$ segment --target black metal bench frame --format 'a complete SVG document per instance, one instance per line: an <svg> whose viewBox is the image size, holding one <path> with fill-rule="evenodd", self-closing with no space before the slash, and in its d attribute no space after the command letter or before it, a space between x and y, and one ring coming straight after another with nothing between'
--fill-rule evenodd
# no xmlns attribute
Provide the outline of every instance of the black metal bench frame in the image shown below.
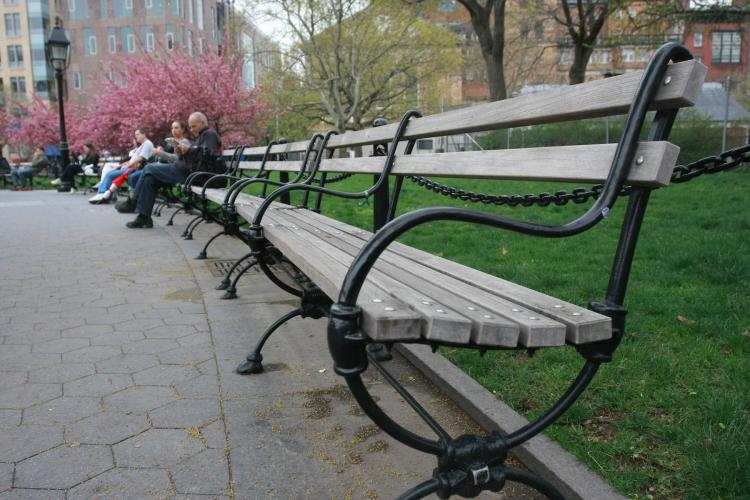
<svg viewBox="0 0 750 500"><path fill-rule="evenodd" d="M505 464L509 451L537 435L552 424L576 401L593 379L601 364L610 361L624 334L626 310L623 304L639 232L652 188L635 186L631 191L606 294L603 300L590 302L589 308L612 318L613 337L609 340L576 346L585 361L576 379L551 407L536 420L508 435L493 433L488 436L465 435L453 439L383 366L367 348L373 341L360 331L360 308L356 305L359 291L379 256L400 236L418 226L432 221L447 220L482 225L539 237L558 238L579 234L593 227L606 216L616 200L635 157L639 133L645 120L649 105L663 79L667 63L693 59L687 49L675 44L668 44L655 54L644 74L641 85L632 104L607 182L595 203L580 217L561 225L541 225L461 208L425 208L408 213L390 221L367 242L355 259L334 303L312 285L302 292L281 286L301 298L301 306L279 319L263 336L248 362L261 364L260 350L272 332L286 321L296 316L329 317L328 341L337 374L342 376L364 412L389 435L408 446L436 456L438 464L432 478L407 491L401 498L420 498L432 493L444 498L453 495L472 497L485 490L500 491L507 480L522 482L535 488L551 498L563 498L553 485L530 473L509 468ZM306 183L283 186L267 196L258 209L248 232L248 243L260 263L273 254L273 248L263 235L263 216L272 203L283 195L293 191L330 195L353 199L366 198L382 187L389 175L395 156L395 147L387 155L382 174L371 188L361 193L346 193ZM431 439L415 434L390 418L379 406L360 377L370 363L374 366L434 432L438 439ZM649 133L649 140L667 140L678 110L657 111ZM398 144L411 118L419 114L409 111L402 121L391 144ZM388 214L393 216L403 178L398 176ZM267 276L278 283L266 265L262 267ZM415 142L410 140L405 154L409 154ZM428 342L435 348L449 342Z"/></svg>
<svg viewBox="0 0 750 500"><path fill-rule="evenodd" d="M581 216L560 225L542 225L462 208L422 208L394 218L404 176L392 175L397 145L402 141L411 119L420 116L415 110L406 114L396 130L381 171L370 188L357 194L326 188L324 173L314 186L322 152L332 132L323 139L314 166L306 170L304 161L296 178L290 182L271 181L263 170L250 179L224 178L235 182L226 194L218 220L225 224L224 234L239 235L253 250L247 255L280 288L300 298L300 306L281 317L266 330L247 359L238 369L242 373L262 372L262 349L271 334L287 321L295 317L329 317L328 342L336 373L342 376L362 409L377 425L395 439L412 448L436 456L437 465L432 478L405 492L400 498L421 498L433 493L444 499L452 495L472 497L486 490L499 492L508 480L527 484L550 498L563 498L562 494L549 482L533 474L505 466L510 451L542 432L559 418L588 387L602 363L610 362L624 334L626 310L623 305L636 245L652 186L631 186L628 192L629 199L604 299L588 303L590 309L612 319L612 337L606 340L575 345L584 362L576 378L552 406L534 421L507 435L494 432L487 436L465 435L453 438L385 368L378 356L370 352L374 340L361 331L361 308L356 304L362 287L379 258L398 237L423 224L436 221L452 221L485 226L543 238L562 238L579 234L597 225L615 204L635 159L639 134L647 117L648 109L663 79L668 63L693 59L688 50L671 42L657 51L645 71L628 113L622 137L617 147L608 177L592 206ZM308 207L310 193L317 197L313 212L319 211L321 196L335 196L350 199L366 199L373 194L387 192L389 177L395 179L385 219L389 221L365 243L351 265L337 297L328 297L265 237L263 221L268 210L278 200L287 200L290 193L301 190L304 194L303 207ZM364 384L361 375L371 364L436 434L436 439L418 435L393 420L381 409ZM277 188L269 194L265 191L247 231L242 231L237 223L236 201L244 187L257 183ZM667 140L678 110L674 108L657 111L647 137L652 141ZM419 338L408 342L428 344L435 350L440 346L465 347L479 349L508 349L503 347L470 345ZM288 265L290 282L282 281L270 267L279 263ZM417 140L409 138L404 155L410 154Z"/></svg>

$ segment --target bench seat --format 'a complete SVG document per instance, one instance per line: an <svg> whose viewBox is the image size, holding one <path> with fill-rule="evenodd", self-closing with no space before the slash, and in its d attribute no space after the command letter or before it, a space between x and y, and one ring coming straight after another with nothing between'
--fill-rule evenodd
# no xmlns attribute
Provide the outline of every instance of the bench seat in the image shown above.
<svg viewBox="0 0 750 500"><path fill-rule="evenodd" d="M358 305L362 308L363 331L372 339L381 342L420 340L455 345L475 344L479 346L508 348L558 346L566 343L579 344L611 338L611 319L589 310L402 244L394 244L379 260L363 287ZM333 300L337 298L345 275L361 246L372 237L371 233L313 212L276 202L264 216L264 236L307 275ZM241 193L235 204L236 211L244 219L251 221L262 198ZM206 198L220 204L227 191L220 189L206 189Z"/></svg>

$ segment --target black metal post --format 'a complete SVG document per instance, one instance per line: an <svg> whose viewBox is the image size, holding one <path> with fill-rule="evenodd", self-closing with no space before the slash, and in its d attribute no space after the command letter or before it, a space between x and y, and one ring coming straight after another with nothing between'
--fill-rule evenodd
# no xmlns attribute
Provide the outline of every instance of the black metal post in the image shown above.
<svg viewBox="0 0 750 500"><path fill-rule="evenodd" d="M69 150L67 141L64 111L63 80L63 71L59 69L55 69L59 114L60 142L60 149L62 163L60 173L61 175L69 163Z"/></svg>
<svg viewBox="0 0 750 500"><path fill-rule="evenodd" d="M389 196L389 184L387 176L378 190L374 191L373 218L373 232L377 232L381 228L388 222L388 212L390 203ZM386 156L388 146L385 142L384 144L373 144L373 156ZM387 124L386 119L378 118L373 121L373 127L383 126ZM374 182L377 183L380 177L380 174L374 176ZM395 148L398 145L395 143L390 146Z"/></svg>

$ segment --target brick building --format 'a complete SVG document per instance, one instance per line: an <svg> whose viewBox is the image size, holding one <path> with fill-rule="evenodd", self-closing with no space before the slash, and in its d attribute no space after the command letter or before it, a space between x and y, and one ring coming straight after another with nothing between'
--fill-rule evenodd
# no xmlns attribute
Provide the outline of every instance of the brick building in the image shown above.
<svg viewBox="0 0 750 500"><path fill-rule="evenodd" d="M687 15L673 16L655 23L647 22L645 10L655 2L634 1L610 14L603 27L586 69L586 81L643 69L656 48L668 41L681 41L709 68L708 81L717 81L731 75L735 82L748 77L748 50L750 46L750 8L744 0L702 0L700 4L685 0L684 8L689 9ZM506 7L506 29L505 68L506 86L510 95L543 85L563 85L569 83L568 73L573 61L573 44L565 26L555 21L552 14L562 18L559 0L508 0ZM422 16L453 31L457 37L457 46L462 52L464 63L451 78L452 90L446 94L446 106L460 106L470 102L486 100L489 94L486 83L486 71L468 13L456 0L438 0L433 6L425 1ZM568 0L571 9L575 11L577 0Z"/></svg>
<svg viewBox="0 0 750 500"><path fill-rule="evenodd" d="M133 55L141 51L166 54L179 50L192 54L207 50L222 50L223 45L231 43L246 52L244 74L250 87L254 86L263 70L260 58L273 51L264 50L273 43L248 20L242 18L232 7L233 2L225 0L2 0L0 7L5 23L5 29L0 32L0 106L5 105L5 95L15 98L29 98L34 94L45 99L57 99L54 72L47 64L45 44L56 18L60 18L71 42L71 63L65 74L65 91L69 100L76 101L82 99L82 92L97 92L104 78L113 78L119 57ZM233 20L242 29L228 30L229 22ZM263 56L259 55L259 48L263 49Z"/></svg>
<svg viewBox="0 0 750 500"><path fill-rule="evenodd" d="M718 2L714 8L693 9L685 28L684 42L696 58L708 67L707 82L725 81L728 77L735 81L744 81L748 77L750 41L750 6L745 2L736 0L732 2Z"/></svg>

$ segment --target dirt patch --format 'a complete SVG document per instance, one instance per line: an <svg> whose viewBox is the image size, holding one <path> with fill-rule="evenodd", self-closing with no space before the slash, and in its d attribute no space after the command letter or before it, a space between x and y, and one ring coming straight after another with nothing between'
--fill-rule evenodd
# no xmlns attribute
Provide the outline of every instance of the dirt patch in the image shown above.
<svg viewBox="0 0 750 500"><path fill-rule="evenodd" d="M161 296L160 299L164 301L172 301L195 302L199 302L203 299L199 288L195 287L193 288L183 289L177 290Z"/></svg>
<svg viewBox="0 0 750 500"><path fill-rule="evenodd" d="M357 442L363 442L373 436L378 434L383 431L376 425L363 425L365 426L360 426L354 434L354 437Z"/></svg>
<svg viewBox="0 0 750 500"><path fill-rule="evenodd" d="M304 407L311 410L305 414L305 419L312 419L316 420L325 418L331 416L332 412L331 403L331 399L326 398L318 395L313 395L311 394L303 404Z"/></svg>
<svg viewBox="0 0 750 500"><path fill-rule="evenodd" d="M382 452L386 451L388 449L388 445L385 441L381 440L376 440L369 444L367 450L369 453Z"/></svg>

